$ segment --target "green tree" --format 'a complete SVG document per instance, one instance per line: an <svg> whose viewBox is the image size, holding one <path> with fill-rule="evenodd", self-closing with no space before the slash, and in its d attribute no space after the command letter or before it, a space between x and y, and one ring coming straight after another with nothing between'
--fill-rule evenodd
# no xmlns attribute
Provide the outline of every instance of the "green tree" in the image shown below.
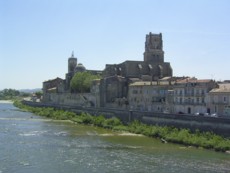
<svg viewBox="0 0 230 173"><path fill-rule="evenodd" d="M92 75L91 73L87 72L79 72L75 74L71 80L70 84L71 90L71 91L76 92L81 92L79 93L88 92L90 91L90 87L93 80L95 79L99 79L101 77L97 75Z"/></svg>
<svg viewBox="0 0 230 173"><path fill-rule="evenodd" d="M43 94L42 91L39 91L35 92L35 94L37 98L41 98L42 94Z"/></svg>
<svg viewBox="0 0 230 173"><path fill-rule="evenodd" d="M0 99L6 99L6 100L14 98L20 95L20 92L18 90L12 89L5 89L1 91L0 92Z"/></svg>

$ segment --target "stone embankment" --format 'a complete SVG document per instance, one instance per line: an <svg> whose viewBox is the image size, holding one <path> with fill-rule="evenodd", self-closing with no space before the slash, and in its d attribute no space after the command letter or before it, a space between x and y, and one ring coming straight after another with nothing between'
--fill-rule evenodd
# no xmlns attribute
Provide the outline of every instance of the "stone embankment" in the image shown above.
<svg viewBox="0 0 230 173"><path fill-rule="evenodd" d="M104 116L109 118L112 117L116 117L120 119L125 123L135 120L137 120L143 123L156 125L163 126L173 126L179 128L187 128L193 131L198 129L201 131L211 131L215 133L226 137L230 137L230 118L226 117L217 117L219 118L211 117L197 116L182 114L168 114L158 113L146 112L127 110L122 110L106 108L97 108L77 106L73 106L56 104L46 104L38 102L23 101L23 103L30 106L41 107L53 107L58 109L62 109L72 111L76 113L86 112L95 115L99 115L103 114Z"/></svg>

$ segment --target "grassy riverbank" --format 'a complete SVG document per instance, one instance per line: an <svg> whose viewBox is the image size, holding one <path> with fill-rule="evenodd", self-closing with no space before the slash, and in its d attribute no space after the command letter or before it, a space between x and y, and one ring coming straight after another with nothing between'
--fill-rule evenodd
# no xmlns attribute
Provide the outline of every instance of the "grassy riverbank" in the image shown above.
<svg viewBox="0 0 230 173"><path fill-rule="evenodd" d="M164 142L168 141L169 142L181 144L188 146L202 147L208 149L213 149L216 151L220 151L224 152L230 150L230 139L226 139L210 132L201 132L198 130L193 133L187 129L180 129L172 127L165 127L149 125L144 124L137 121L134 121L127 125L122 124L122 123L118 118L114 118L106 119L102 115L98 116L93 116L86 113L82 113L78 115L72 112L61 110L56 110L53 108L45 108L31 107L23 104L19 101L14 101L14 105L19 108L36 114L38 115L47 117L52 119L61 120L70 120L77 123L87 124L91 124L96 126L110 129L114 130L125 131L138 134L142 134L147 136L161 139Z"/></svg>

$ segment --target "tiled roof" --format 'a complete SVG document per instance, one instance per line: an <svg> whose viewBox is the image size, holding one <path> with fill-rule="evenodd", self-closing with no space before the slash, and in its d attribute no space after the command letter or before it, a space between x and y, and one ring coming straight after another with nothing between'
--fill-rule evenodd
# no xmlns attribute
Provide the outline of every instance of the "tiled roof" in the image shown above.
<svg viewBox="0 0 230 173"><path fill-rule="evenodd" d="M135 82L131 84L129 85L131 86L138 86L151 85L151 81L137 81L139 82ZM152 83L154 83L153 81ZM156 83L156 82L155 81L155 83Z"/></svg>
<svg viewBox="0 0 230 173"><path fill-rule="evenodd" d="M195 78L185 78L187 79L179 80L175 83L181 84L188 83L207 83L213 81L210 79L199 79L199 80Z"/></svg>
<svg viewBox="0 0 230 173"><path fill-rule="evenodd" d="M225 92L230 92L230 83L224 83L222 84L218 84L219 86L219 88L212 89L210 92L211 93L218 93L216 92L220 93L223 92L227 93Z"/></svg>
<svg viewBox="0 0 230 173"><path fill-rule="evenodd" d="M43 82L46 83L52 82L58 80L64 80L58 77L57 78L48 80Z"/></svg>
<svg viewBox="0 0 230 173"><path fill-rule="evenodd" d="M130 86L148 86L153 85L154 86L159 85L163 86L164 85L169 85L171 84L167 81L160 81L162 82L158 81L151 81L153 82L149 81L136 81L138 82L131 83Z"/></svg>

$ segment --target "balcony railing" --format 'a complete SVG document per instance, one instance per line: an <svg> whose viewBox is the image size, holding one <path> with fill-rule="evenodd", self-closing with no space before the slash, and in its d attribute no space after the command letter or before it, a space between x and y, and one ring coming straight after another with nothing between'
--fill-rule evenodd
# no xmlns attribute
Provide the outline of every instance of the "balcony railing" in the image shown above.
<svg viewBox="0 0 230 173"><path fill-rule="evenodd" d="M202 103L188 102L173 102L174 106L175 104L178 105L202 105L202 106L206 105L206 103Z"/></svg>

